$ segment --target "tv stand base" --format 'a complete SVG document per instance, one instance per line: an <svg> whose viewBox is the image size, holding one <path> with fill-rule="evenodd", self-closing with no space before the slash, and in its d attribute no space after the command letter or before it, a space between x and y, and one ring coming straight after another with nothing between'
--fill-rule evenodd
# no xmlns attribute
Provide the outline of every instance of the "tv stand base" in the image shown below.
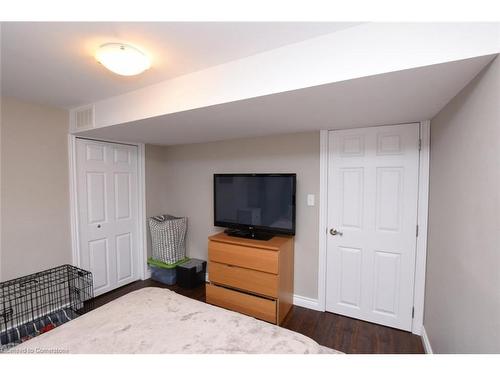
<svg viewBox="0 0 500 375"><path fill-rule="evenodd" d="M267 241L273 238L274 236L273 234L265 233L266 232L252 231L246 230L230 229L226 229L224 232L229 236L245 238L257 240Z"/></svg>

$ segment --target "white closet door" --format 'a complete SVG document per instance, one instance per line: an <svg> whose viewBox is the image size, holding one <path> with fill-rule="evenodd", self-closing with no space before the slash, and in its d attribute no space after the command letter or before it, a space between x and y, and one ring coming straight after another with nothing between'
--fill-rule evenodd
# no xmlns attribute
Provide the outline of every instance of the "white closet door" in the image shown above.
<svg viewBox="0 0 500 375"><path fill-rule="evenodd" d="M138 166L137 162L138 152L137 147L133 146L80 139L76 140L76 158L78 207L79 262L81 267L91 271L93 275L95 296L101 294L138 279L138 262L139 258L138 233L138 207L137 174Z"/></svg>
<svg viewBox="0 0 500 375"><path fill-rule="evenodd" d="M405 330L411 330L413 301L416 241L419 153L418 149L419 129L418 123L349 130L333 131L329 133L328 207L327 278L327 295L326 306L328 311Z"/></svg>

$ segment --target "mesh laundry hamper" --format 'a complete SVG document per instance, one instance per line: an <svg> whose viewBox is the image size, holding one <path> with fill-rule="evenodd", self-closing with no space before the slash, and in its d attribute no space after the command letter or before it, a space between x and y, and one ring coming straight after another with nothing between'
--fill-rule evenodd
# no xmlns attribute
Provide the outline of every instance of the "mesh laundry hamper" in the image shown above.
<svg viewBox="0 0 500 375"><path fill-rule="evenodd" d="M152 258L168 264L179 262L185 258L185 239L187 227L187 217L177 217L169 215L162 215L148 218L152 243Z"/></svg>

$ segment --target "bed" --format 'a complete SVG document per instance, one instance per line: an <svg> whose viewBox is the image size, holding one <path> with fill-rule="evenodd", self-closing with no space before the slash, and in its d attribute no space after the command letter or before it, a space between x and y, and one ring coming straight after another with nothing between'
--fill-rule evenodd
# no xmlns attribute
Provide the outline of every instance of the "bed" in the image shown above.
<svg viewBox="0 0 500 375"><path fill-rule="evenodd" d="M48 332L27 341L11 349L10 353L121 353L125 354L142 353L219 353L312 354L332 354L338 352L320 345L313 340L301 334L243 315L185 297L167 289L157 288L145 288L130 293Z"/></svg>

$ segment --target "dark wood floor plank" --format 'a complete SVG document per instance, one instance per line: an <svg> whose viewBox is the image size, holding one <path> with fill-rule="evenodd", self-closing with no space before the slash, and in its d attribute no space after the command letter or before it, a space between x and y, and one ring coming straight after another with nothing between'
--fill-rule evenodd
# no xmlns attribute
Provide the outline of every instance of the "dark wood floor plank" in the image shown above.
<svg viewBox="0 0 500 375"><path fill-rule="evenodd" d="M350 354L423 354L424 352L420 337L407 332L327 312L319 312L294 305L281 325L285 328L305 335L313 339L322 345ZM177 286L168 286L149 279L142 281L138 281L99 296L94 299L94 309L133 291L147 287L157 287L169 289L190 298L205 302L205 285L192 289L184 289Z"/></svg>

